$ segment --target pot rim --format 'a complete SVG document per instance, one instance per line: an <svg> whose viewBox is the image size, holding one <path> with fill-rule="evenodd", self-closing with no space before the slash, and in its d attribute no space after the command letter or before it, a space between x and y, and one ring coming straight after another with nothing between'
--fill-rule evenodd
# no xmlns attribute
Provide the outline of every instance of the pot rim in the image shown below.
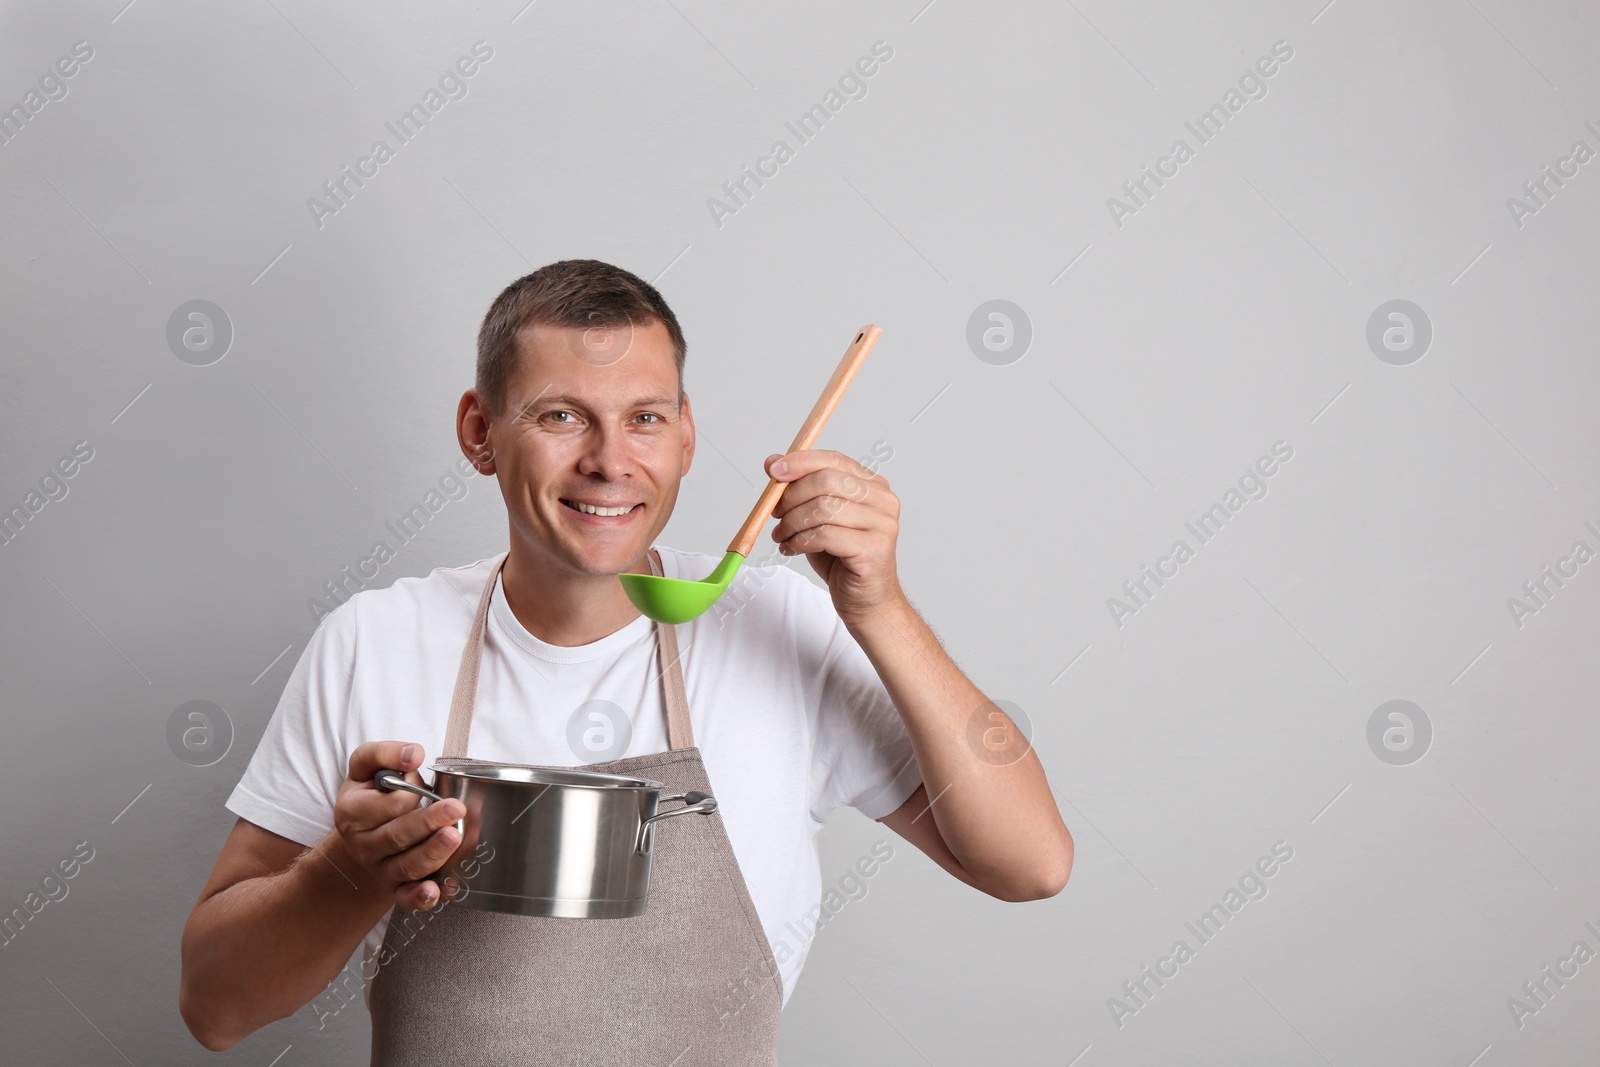
<svg viewBox="0 0 1600 1067"><path fill-rule="evenodd" d="M579 768L545 767L479 761L469 765L432 765L428 768L437 775L446 775L509 786L546 788L552 786L605 790L664 790L664 783L646 778L585 770Z"/></svg>

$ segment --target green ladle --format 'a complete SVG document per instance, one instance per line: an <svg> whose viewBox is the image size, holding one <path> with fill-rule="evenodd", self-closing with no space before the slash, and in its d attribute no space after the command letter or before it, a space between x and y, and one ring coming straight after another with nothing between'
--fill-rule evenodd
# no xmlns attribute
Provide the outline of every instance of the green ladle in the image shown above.
<svg viewBox="0 0 1600 1067"><path fill-rule="evenodd" d="M753 547L788 483L772 479L711 575L701 580L676 579L648 574L626 573L618 575L629 598L643 614L659 622L675 624L689 621L707 611L727 589ZM810 449L882 331L871 323L858 331L788 451Z"/></svg>

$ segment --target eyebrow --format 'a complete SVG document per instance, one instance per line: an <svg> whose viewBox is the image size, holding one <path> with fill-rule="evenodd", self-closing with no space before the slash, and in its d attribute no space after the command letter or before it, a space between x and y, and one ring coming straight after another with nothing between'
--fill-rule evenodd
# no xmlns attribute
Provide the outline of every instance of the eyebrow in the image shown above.
<svg viewBox="0 0 1600 1067"><path fill-rule="evenodd" d="M521 410L526 411L538 406L549 405L567 406L585 408L589 406L588 402L581 398L566 394L541 394L523 405ZM653 394L633 399L629 406L634 407L648 406L677 405L679 400L675 394Z"/></svg>

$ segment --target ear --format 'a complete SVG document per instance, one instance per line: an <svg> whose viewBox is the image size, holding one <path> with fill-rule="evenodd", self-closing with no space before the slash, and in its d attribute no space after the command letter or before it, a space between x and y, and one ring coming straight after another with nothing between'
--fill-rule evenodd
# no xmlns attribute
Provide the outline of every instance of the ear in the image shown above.
<svg viewBox="0 0 1600 1067"><path fill-rule="evenodd" d="M685 392L682 403L682 416L684 427L683 437L682 466L681 473L685 475L689 472L695 452L696 436L689 396Z"/></svg>
<svg viewBox="0 0 1600 1067"><path fill-rule="evenodd" d="M489 438L489 423L476 388L465 391L458 404L457 421L458 443L463 452L480 474L488 476L496 473L493 448Z"/></svg>

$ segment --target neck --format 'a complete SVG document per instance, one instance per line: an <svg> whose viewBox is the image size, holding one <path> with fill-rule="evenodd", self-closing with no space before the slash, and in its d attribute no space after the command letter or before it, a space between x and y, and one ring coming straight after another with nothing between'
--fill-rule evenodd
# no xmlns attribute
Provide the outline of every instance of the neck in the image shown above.
<svg viewBox="0 0 1600 1067"><path fill-rule="evenodd" d="M591 575L575 571L550 558L548 554L525 544L514 535L500 578L508 605L522 627L539 639L555 646L570 647L592 643L628 625L642 614L628 597L616 575ZM647 552L628 571L632 573L652 574Z"/></svg>

